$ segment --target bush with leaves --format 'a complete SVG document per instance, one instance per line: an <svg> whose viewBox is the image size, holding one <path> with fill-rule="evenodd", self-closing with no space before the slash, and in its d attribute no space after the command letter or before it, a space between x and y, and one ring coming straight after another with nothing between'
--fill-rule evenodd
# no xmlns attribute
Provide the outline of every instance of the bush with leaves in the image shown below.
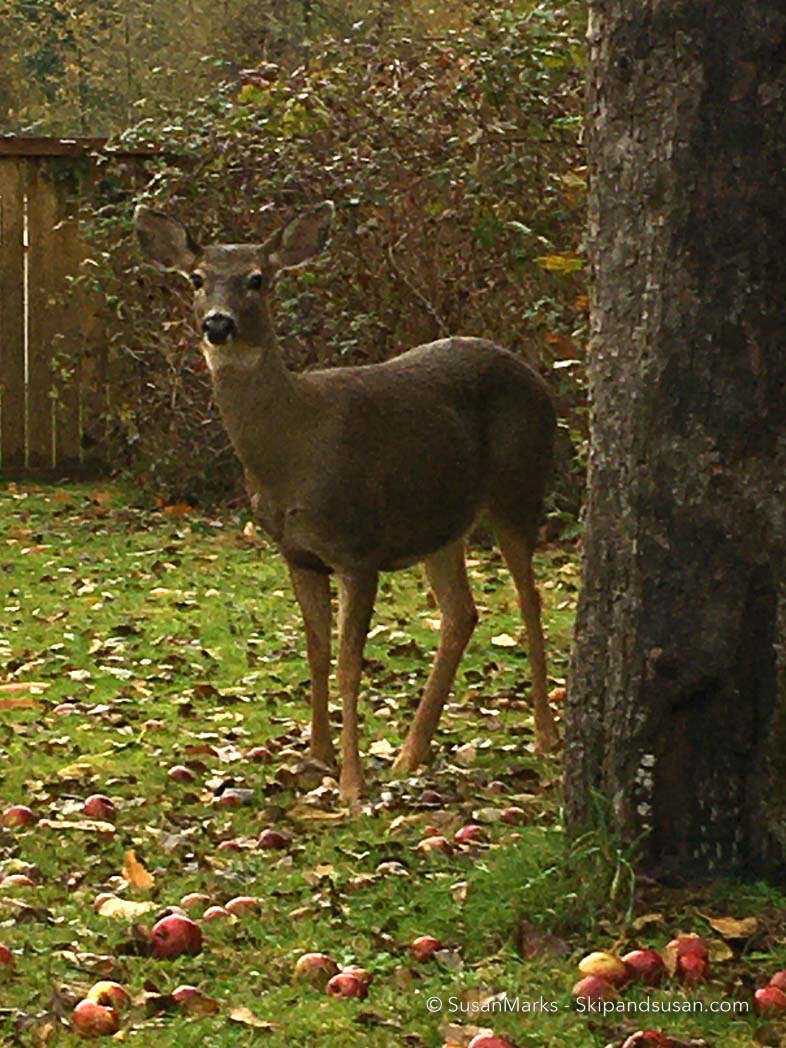
<svg viewBox="0 0 786 1048"><path fill-rule="evenodd" d="M538 3L514 10L507 6L471 7L467 28L427 38L408 37L401 29L357 26L352 37L311 45L308 60L293 68L259 66L195 103L153 137L164 153L148 166L149 180L142 192L119 192L89 220L99 289L115 311L112 338L115 388L112 430L124 445L134 441L133 468L152 478L157 489L192 498L226 493L238 476L213 406L188 309L189 288L175 277L159 278L136 258L130 238L131 196L178 215L201 241L258 241L302 207L329 197L338 207L332 245L309 269L280 279L275 317L287 360L293 368L384 360L416 344L457 332L486 337L510 348L550 375L564 425L553 513L574 521L580 500L583 438L583 348L587 303L582 284L580 241L583 232L584 172L578 139L581 115L582 6ZM122 135L125 144L152 140L148 124Z"/></svg>

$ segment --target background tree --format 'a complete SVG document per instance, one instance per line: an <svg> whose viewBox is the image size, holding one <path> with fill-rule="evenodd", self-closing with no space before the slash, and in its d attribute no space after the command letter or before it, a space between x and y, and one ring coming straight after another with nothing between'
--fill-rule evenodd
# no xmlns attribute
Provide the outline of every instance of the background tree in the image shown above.
<svg viewBox="0 0 786 1048"><path fill-rule="evenodd" d="M574 831L594 821L595 790L608 800L628 840L643 836L643 861L652 869L705 877L723 869L763 871L782 861L784 828L777 768L784 760L783 598L786 486L786 228L781 211L786 192L786 14L781 0L694 0L663 5L652 0L596 0L591 7L588 130L591 171L590 239L595 286L591 346L591 462L585 545L585 575L576 631L569 701L566 776L568 822Z"/></svg>

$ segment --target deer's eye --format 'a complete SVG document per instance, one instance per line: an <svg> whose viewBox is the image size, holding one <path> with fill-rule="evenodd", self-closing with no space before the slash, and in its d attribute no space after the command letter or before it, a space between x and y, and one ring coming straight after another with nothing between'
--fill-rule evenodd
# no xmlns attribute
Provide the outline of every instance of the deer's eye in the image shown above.
<svg viewBox="0 0 786 1048"><path fill-rule="evenodd" d="M260 273L255 273L249 276L247 283L249 290L257 291L261 289L263 285L263 275Z"/></svg>
<svg viewBox="0 0 786 1048"><path fill-rule="evenodd" d="M201 289L204 284L204 278L199 272L193 272L190 277L193 287L197 290Z"/></svg>

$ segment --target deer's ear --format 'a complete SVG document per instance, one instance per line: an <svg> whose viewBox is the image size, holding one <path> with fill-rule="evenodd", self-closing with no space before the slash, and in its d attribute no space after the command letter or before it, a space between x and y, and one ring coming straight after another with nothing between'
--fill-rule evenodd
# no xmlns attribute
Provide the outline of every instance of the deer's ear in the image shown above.
<svg viewBox="0 0 786 1048"><path fill-rule="evenodd" d="M320 204L302 213L274 235L265 246L271 263L278 269L288 269L302 265L320 252L328 240L335 212L334 204L330 201L325 201Z"/></svg>
<svg viewBox="0 0 786 1048"><path fill-rule="evenodd" d="M201 249L180 222L158 211L139 205L134 212L135 229L142 251L146 258L159 268L168 271L177 271L188 274L201 254Z"/></svg>

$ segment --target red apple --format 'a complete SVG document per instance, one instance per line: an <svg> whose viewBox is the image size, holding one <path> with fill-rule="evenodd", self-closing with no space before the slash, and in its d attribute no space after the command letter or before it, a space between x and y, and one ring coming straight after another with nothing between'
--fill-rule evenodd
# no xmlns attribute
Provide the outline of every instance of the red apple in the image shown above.
<svg viewBox="0 0 786 1048"><path fill-rule="evenodd" d="M774 986L783 991L786 992L786 970L782 970L775 973L769 981L769 985Z"/></svg>
<svg viewBox="0 0 786 1048"><path fill-rule="evenodd" d="M373 975L366 969L362 967L354 965L347 965L342 970L342 972L354 975L360 982L365 992L362 996L365 996L373 981Z"/></svg>
<svg viewBox="0 0 786 1048"><path fill-rule="evenodd" d="M467 824L459 829L454 835L454 839L457 843L464 844L469 844L484 836L485 832L482 826L475 824Z"/></svg>
<svg viewBox="0 0 786 1048"><path fill-rule="evenodd" d="M437 834L428 836L421 840L416 847L416 850L424 854L435 852L440 852L450 855L453 850L450 844L444 836Z"/></svg>
<svg viewBox="0 0 786 1048"><path fill-rule="evenodd" d="M517 824L525 821L526 815L524 809L514 806L510 806L500 811L499 817L501 822L508 824Z"/></svg>
<svg viewBox="0 0 786 1048"><path fill-rule="evenodd" d="M258 839L258 846L264 849L270 849L277 850L284 849L288 846L289 840L285 834L273 829L265 829L260 835Z"/></svg>
<svg viewBox="0 0 786 1048"><path fill-rule="evenodd" d="M677 936L667 944L666 950L676 950L677 956L681 957L687 954L692 954L700 956L707 960L709 955L707 948L701 937L695 934Z"/></svg>
<svg viewBox="0 0 786 1048"><path fill-rule="evenodd" d="M782 1015L786 1010L786 994L776 986L771 985L757 989L754 994L754 1008L757 1015L768 1018Z"/></svg>
<svg viewBox="0 0 786 1048"><path fill-rule="evenodd" d="M420 795L418 799L418 803L429 806L434 806L443 804L443 798L441 794L435 790L431 789L425 789Z"/></svg>
<svg viewBox="0 0 786 1048"><path fill-rule="evenodd" d="M0 824L5 827L10 828L24 827L36 822L37 818L34 812L28 807L24 805L13 805L6 808L0 818Z"/></svg>
<svg viewBox="0 0 786 1048"><path fill-rule="evenodd" d="M495 1034L479 1033L473 1037L469 1043L468 1048L513 1048L510 1041Z"/></svg>
<svg viewBox="0 0 786 1048"><path fill-rule="evenodd" d="M661 981L665 971L665 966L660 954L650 948L634 950L624 955L621 959L626 966L631 980L645 985L654 986L658 985Z"/></svg>
<svg viewBox="0 0 786 1048"><path fill-rule="evenodd" d="M211 902L211 897L207 894L196 892L192 892L183 896L180 901L180 905L183 909L188 910L200 906L205 906Z"/></svg>
<svg viewBox="0 0 786 1048"><path fill-rule="evenodd" d="M229 912L225 907L218 905L213 905L206 908L201 919L204 921L210 921L220 919L225 919L231 916Z"/></svg>
<svg viewBox="0 0 786 1048"><path fill-rule="evenodd" d="M53 716L66 716L78 712L78 707L76 704L69 702L65 702L56 705L51 711Z"/></svg>
<svg viewBox="0 0 786 1048"><path fill-rule="evenodd" d="M366 995L367 991L360 980L354 974L346 972L340 972L331 978L327 984L326 992L330 997L351 998L356 998L363 999Z"/></svg>
<svg viewBox="0 0 786 1048"><path fill-rule="evenodd" d="M182 1005L204 997L203 993L196 987L188 984L184 984L177 987L170 995L173 1000Z"/></svg>
<svg viewBox="0 0 786 1048"><path fill-rule="evenodd" d="M338 974L338 966L327 954L316 952L304 953L296 962L294 970L294 977L300 981L305 981L320 988L326 987L331 978Z"/></svg>
<svg viewBox="0 0 786 1048"><path fill-rule="evenodd" d="M174 781L182 783L189 783L195 781L195 775L193 771L184 765L177 765L170 768L167 773L167 776Z"/></svg>
<svg viewBox="0 0 786 1048"><path fill-rule="evenodd" d="M271 752L265 745L257 745L247 750L245 754L245 759L261 763L270 763L274 757Z"/></svg>
<svg viewBox="0 0 786 1048"><path fill-rule="evenodd" d="M20 874L10 874L0 878L0 884L3 888L26 887L34 887L35 883L28 875L19 873Z"/></svg>
<svg viewBox="0 0 786 1048"><path fill-rule="evenodd" d="M108 980L98 982L91 987L86 996L85 1000L98 1004L112 1007L121 1011L129 1007L132 999L123 986L116 982Z"/></svg>
<svg viewBox="0 0 786 1048"><path fill-rule="evenodd" d="M705 956L694 952L688 952L677 956L677 972L682 982L687 986L694 986L706 981L708 976L708 961Z"/></svg>
<svg viewBox="0 0 786 1048"><path fill-rule="evenodd" d="M113 1007L109 1007L87 1000L82 1000L75 1006L71 1020L71 1028L74 1033L83 1038L91 1038L116 1034L119 1028L119 1017L117 1012Z"/></svg>
<svg viewBox="0 0 786 1048"><path fill-rule="evenodd" d="M410 951L416 960L422 962L426 962L431 960L436 952L442 949L442 943L436 938L429 935L424 935L416 938L410 945Z"/></svg>
<svg viewBox="0 0 786 1048"><path fill-rule="evenodd" d="M583 978L575 984L571 992L573 997L577 999L586 999L590 1001L599 1001L616 998L617 993L613 986L604 979L598 976L590 975Z"/></svg>
<svg viewBox="0 0 786 1048"><path fill-rule="evenodd" d="M625 1041L621 1048L673 1048L674 1041L657 1030L651 1029L637 1031L630 1035Z"/></svg>
<svg viewBox="0 0 786 1048"><path fill-rule="evenodd" d="M259 907L259 903L258 899L248 896L237 896L226 902L225 909L231 914L235 916L241 916L256 911Z"/></svg>
<svg viewBox="0 0 786 1048"><path fill-rule="evenodd" d="M115 812L115 806L111 799L105 795L101 794L94 794L85 799L83 806L83 810L84 814L92 818L107 820L111 820L114 816Z"/></svg>
<svg viewBox="0 0 786 1048"><path fill-rule="evenodd" d="M12 967L14 963L14 958L12 952L9 947L2 943L0 943L0 965L10 967Z"/></svg>
<svg viewBox="0 0 786 1048"><path fill-rule="evenodd" d="M618 986L628 981L629 975L626 965L617 956L605 951L594 951L583 958L578 965L579 971L586 976L594 976L604 980L611 985Z"/></svg>
<svg viewBox="0 0 786 1048"><path fill-rule="evenodd" d="M170 914L157 922L153 927L150 937L153 948L153 956L158 959L173 959L185 954L195 955L201 952L202 946L202 932L198 924L186 916L175 914Z"/></svg>

